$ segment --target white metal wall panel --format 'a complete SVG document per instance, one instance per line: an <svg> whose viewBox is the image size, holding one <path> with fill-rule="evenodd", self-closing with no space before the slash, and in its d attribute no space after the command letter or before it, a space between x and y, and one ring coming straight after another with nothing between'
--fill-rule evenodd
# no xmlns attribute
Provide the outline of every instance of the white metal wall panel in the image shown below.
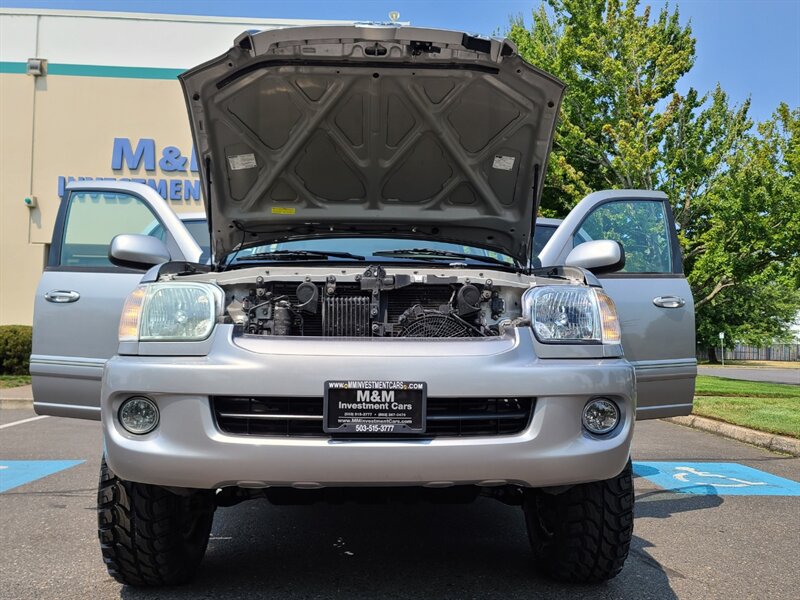
<svg viewBox="0 0 800 600"><path fill-rule="evenodd" d="M296 25L352 24L351 21L252 19L135 14L129 13L94 13L87 11L57 11L37 10L38 16L25 14L25 9L0 9L0 61L22 61L34 55L36 35L35 29L36 19L40 19L38 56L45 58L51 63L67 64L185 69L223 53L231 46L235 37L248 29L263 29Z"/></svg>
<svg viewBox="0 0 800 600"><path fill-rule="evenodd" d="M36 57L36 25L37 17L33 15L12 15L0 14L0 61L9 62L25 62L28 58Z"/></svg>

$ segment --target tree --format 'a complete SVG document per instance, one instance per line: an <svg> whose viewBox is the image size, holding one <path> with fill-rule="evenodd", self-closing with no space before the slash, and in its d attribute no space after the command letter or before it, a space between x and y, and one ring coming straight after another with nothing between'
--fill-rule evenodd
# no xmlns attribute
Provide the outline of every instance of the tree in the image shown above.
<svg viewBox="0 0 800 600"><path fill-rule="evenodd" d="M548 4L554 15L551 19L544 3L533 14L533 27L528 31L520 18L513 20L509 36L518 46L521 55L533 64L561 78L568 85L542 203L545 211L562 215L589 191L613 187L653 189L656 184L656 166L660 152L659 144L666 126L665 114L657 108L673 95L677 81L693 66L695 42L690 27L680 26L678 12L669 13L665 8L651 24L649 7L637 16L638 0L631 0L624 5L618 0L549 0Z"/></svg>
<svg viewBox="0 0 800 600"><path fill-rule="evenodd" d="M681 26L678 10L662 9L654 19L648 6L639 11L639 0L549 0L534 10L532 27L528 30L520 17L512 20L509 35L527 60L563 79L568 86L545 183L541 214L561 217L591 190L609 188L660 189L668 194L675 214L684 253L686 273L696 301L698 343L714 348L720 331L726 331L726 341L768 342L785 334L800 306L798 290L800 189L797 166L800 161L800 112L782 104L772 119L755 127L748 117L749 102L734 107L720 86L705 95L691 88L684 96L676 93L676 83L694 66L695 44L690 25Z"/></svg>
<svg viewBox="0 0 800 600"><path fill-rule="evenodd" d="M789 337L789 330L800 308L800 152L800 109L791 110L783 103L771 119L761 124L730 152L726 160L727 168L713 179L691 207L680 206L677 211L690 214L681 233L685 248L687 274L695 296L698 326L698 340L713 348L718 331L724 331L729 344L735 340L755 344L763 344Z"/></svg>

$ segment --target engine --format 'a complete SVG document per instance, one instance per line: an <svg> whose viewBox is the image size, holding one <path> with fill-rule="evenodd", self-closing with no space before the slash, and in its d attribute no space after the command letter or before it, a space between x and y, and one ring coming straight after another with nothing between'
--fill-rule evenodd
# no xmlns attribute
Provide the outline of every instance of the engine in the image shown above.
<svg viewBox="0 0 800 600"><path fill-rule="evenodd" d="M305 280L301 282L271 281L258 276L253 287L238 295L234 292L227 309L230 319L247 333L257 335L290 336L439 338L485 337L500 334L497 322L505 312L505 300L488 279L481 283L458 283L456 277L424 276L422 283L406 274L387 275L381 266L370 266L353 281L339 282L331 274L322 281Z"/></svg>

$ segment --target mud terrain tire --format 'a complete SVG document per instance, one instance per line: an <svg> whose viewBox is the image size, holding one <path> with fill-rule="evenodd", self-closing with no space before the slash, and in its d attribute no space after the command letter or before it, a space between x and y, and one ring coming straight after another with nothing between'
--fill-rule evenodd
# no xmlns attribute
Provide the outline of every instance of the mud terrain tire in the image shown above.
<svg viewBox="0 0 800 600"><path fill-rule="evenodd" d="M188 492L184 495L177 495L161 487L122 480L113 473L103 457L101 465L98 495L98 529L103 559L111 576L121 583L133 586L164 586L186 583L193 577L205 553L210 533L215 506L213 492L207 491Z"/></svg>
<svg viewBox="0 0 800 600"><path fill-rule="evenodd" d="M633 517L634 497L631 462L629 462L619 475L608 480L576 485L559 494L552 494L536 489L526 490L523 505L529 537L534 552L537 568L546 575L558 581L581 583L597 583L611 579L620 572L627 557L633 532Z"/></svg>

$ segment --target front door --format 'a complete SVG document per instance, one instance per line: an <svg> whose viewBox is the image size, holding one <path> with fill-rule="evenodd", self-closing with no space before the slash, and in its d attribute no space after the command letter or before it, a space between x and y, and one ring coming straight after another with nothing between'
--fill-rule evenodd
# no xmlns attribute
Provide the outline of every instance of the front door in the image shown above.
<svg viewBox="0 0 800 600"><path fill-rule="evenodd" d="M696 373L694 303L689 285L683 274L681 254L670 206L666 196L659 192L627 190L597 192L583 199L570 213L542 251L540 258L544 266L563 264L572 247L591 240L610 239L622 243L627 261L622 271L598 276L604 289L615 301L620 317L624 355L635 366L637 386L637 419L650 419L691 413Z"/></svg>
<svg viewBox="0 0 800 600"><path fill-rule="evenodd" d="M117 330L124 300L142 278L145 271L116 267L108 259L109 244L114 236L125 233L153 235L164 240L174 260L198 261L201 251L166 202L150 187L133 183L114 183L98 181L70 185L64 195L57 219L47 266L40 280L35 299L31 369L35 411L39 414L96 419L100 418L100 388L105 362L118 351Z"/></svg>

